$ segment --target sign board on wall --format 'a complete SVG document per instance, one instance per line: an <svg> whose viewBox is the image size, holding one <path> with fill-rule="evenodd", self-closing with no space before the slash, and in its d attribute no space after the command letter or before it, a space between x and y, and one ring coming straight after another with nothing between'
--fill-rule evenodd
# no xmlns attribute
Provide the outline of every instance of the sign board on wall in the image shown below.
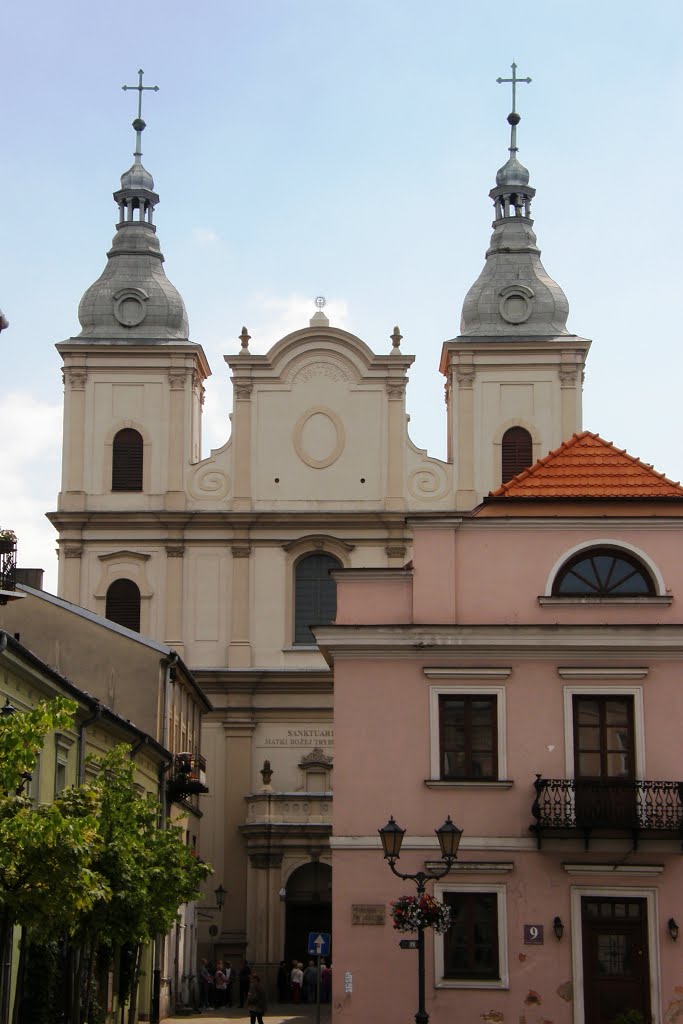
<svg viewBox="0 0 683 1024"><path fill-rule="evenodd" d="M384 925L386 918L384 904L354 904L352 907L352 925Z"/></svg>
<svg viewBox="0 0 683 1024"><path fill-rule="evenodd" d="M261 725L254 736L255 747L269 750L280 748L331 748L334 744L334 731L331 726L321 725L312 725L281 724L276 725Z"/></svg>
<svg viewBox="0 0 683 1024"><path fill-rule="evenodd" d="M544 926L541 924L531 925L533 924L524 924L524 944L544 944Z"/></svg>

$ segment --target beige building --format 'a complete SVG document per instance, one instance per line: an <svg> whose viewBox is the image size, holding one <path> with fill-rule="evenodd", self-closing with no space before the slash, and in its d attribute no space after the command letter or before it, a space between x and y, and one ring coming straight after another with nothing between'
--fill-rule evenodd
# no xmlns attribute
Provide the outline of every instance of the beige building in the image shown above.
<svg viewBox="0 0 683 1024"><path fill-rule="evenodd" d="M534 190L516 155L515 137L493 190L494 230L484 269L465 299L460 337L444 343L442 361L448 412L448 462L438 461L413 445L407 433L405 390L412 357L403 353L397 327L384 354L374 354L361 339L332 325L320 308L303 328L282 339L265 355L251 354L246 328L238 352L226 356L234 387L232 431L224 446L201 458L201 424L204 383L210 371L201 346L191 341L183 301L166 277L152 215L159 198L141 161L139 124L135 160L114 196L120 215L105 269L79 304L80 334L56 346L63 358L65 387L63 473L57 511L49 516L59 532L59 592L64 598L165 643L181 654L213 706L203 726L210 792L203 802L201 849L229 890L224 911L206 922L199 941L213 954L275 964L283 957L304 956L308 930L329 930L331 874L329 844L334 766L332 677L307 626L334 619L336 595L330 569L400 567L412 557L409 517L468 511L492 488L581 428L581 380L589 342L566 332L567 298L542 268L529 214Z"/></svg>
<svg viewBox="0 0 683 1024"><path fill-rule="evenodd" d="M76 605L32 587L19 584L16 593L24 597L0 607L0 627L36 655L54 676L64 677L90 709L90 727L84 731L90 746L110 718L127 725L131 736L120 740L163 752L155 755L155 790L168 816L184 829L185 844L198 851L202 801L206 788L205 763L201 753L201 720L212 707L184 663L171 648ZM155 960L147 965L143 986L146 1006L157 991L161 1017L193 1000L191 980L196 971L197 929L198 908L193 902L180 907L180 917L173 931L156 945ZM84 747L74 756L81 759L86 753ZM218 883L209 881L208 891Z"/></svg>

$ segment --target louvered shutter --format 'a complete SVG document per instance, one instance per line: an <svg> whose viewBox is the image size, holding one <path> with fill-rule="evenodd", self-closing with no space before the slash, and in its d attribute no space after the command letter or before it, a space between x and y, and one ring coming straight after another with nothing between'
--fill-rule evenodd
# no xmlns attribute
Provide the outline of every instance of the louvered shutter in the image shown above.
<svg viewBox="0 0 683 1024"><path fill-rule="evenodd" d="M330 571L340 568L341 564L331 556L323 554L315 554L304 558L297 564L295 574L295 630L294 643L309 645L316 643L309 626L313 624L325 624L333 621L336 615L336 582L329 576Z"/></svg>
<svg viewBox="0 0 683 1024"><path fill-rule="evenodd" d="M533 457L532 452L532 440L528 431L520 427L512 427L505 432L502 441L502 483L505 483L532 464Z"/></svg>
<svg viewBox="0 0 683 1024"><path fill-rule="evenodd" d="M117 432L113 442L112 465L112 491L141 491L143 487L143 439L139 432L130 428L126 428Z"/></svg>
<svg viewBox="0 0 683 1024"><path fill-rule="evenodd" d="M128 579L118 579L111 584L107 591L106 598L106 607L105 614L108 619L136 632L140 632L140 591L136 584Z"/></svg>

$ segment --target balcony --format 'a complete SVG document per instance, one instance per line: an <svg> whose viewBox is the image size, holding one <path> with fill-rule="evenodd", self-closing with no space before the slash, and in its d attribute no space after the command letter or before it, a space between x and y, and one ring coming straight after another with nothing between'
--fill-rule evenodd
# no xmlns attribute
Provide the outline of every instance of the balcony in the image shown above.
<svg viewBox="0 0 683 1024"><path fill-rule="evenodd" d="M0 531L0 604L4 604L18 596L24 596L16 594L16 572L17 542L15 536L2 536L2 533L7 533L11 531Z"/></svg>
<svg viewBox="0 0 683 1024"><path fill-rule="evenodd" d="M208 788L206 784L206 760L202 755L192 754L188 752L175 754L172 766L172 774L167 783L167 795L169 802L175 802L185 799L190 796L208 793Z"/></svg>
<svg viewBox="0 0 683 1024"><path fill-rule="evenodd" d="M529 829L536 834L539 850L544 838L574 838L581 835L588 850L591 837L613 837L625 833L631 836L633 849L637 849L640 838L655 839L680 838L683 847L683 782L615 779L607 781L564 779L545 779L537 774L534 786L537 795L531 808L535 821Z"/></svg>

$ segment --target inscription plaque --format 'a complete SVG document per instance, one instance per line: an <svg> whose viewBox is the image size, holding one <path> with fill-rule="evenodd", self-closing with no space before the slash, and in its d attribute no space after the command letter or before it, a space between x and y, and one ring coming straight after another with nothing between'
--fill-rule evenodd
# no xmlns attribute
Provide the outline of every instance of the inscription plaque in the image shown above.
<svg viewBox="0 0 683 1024"><path fill-rule="evenodd" d="M382 904L354 904L352 907L352 925L384 925L386 921L385 913L386 907Z"/></svg>

